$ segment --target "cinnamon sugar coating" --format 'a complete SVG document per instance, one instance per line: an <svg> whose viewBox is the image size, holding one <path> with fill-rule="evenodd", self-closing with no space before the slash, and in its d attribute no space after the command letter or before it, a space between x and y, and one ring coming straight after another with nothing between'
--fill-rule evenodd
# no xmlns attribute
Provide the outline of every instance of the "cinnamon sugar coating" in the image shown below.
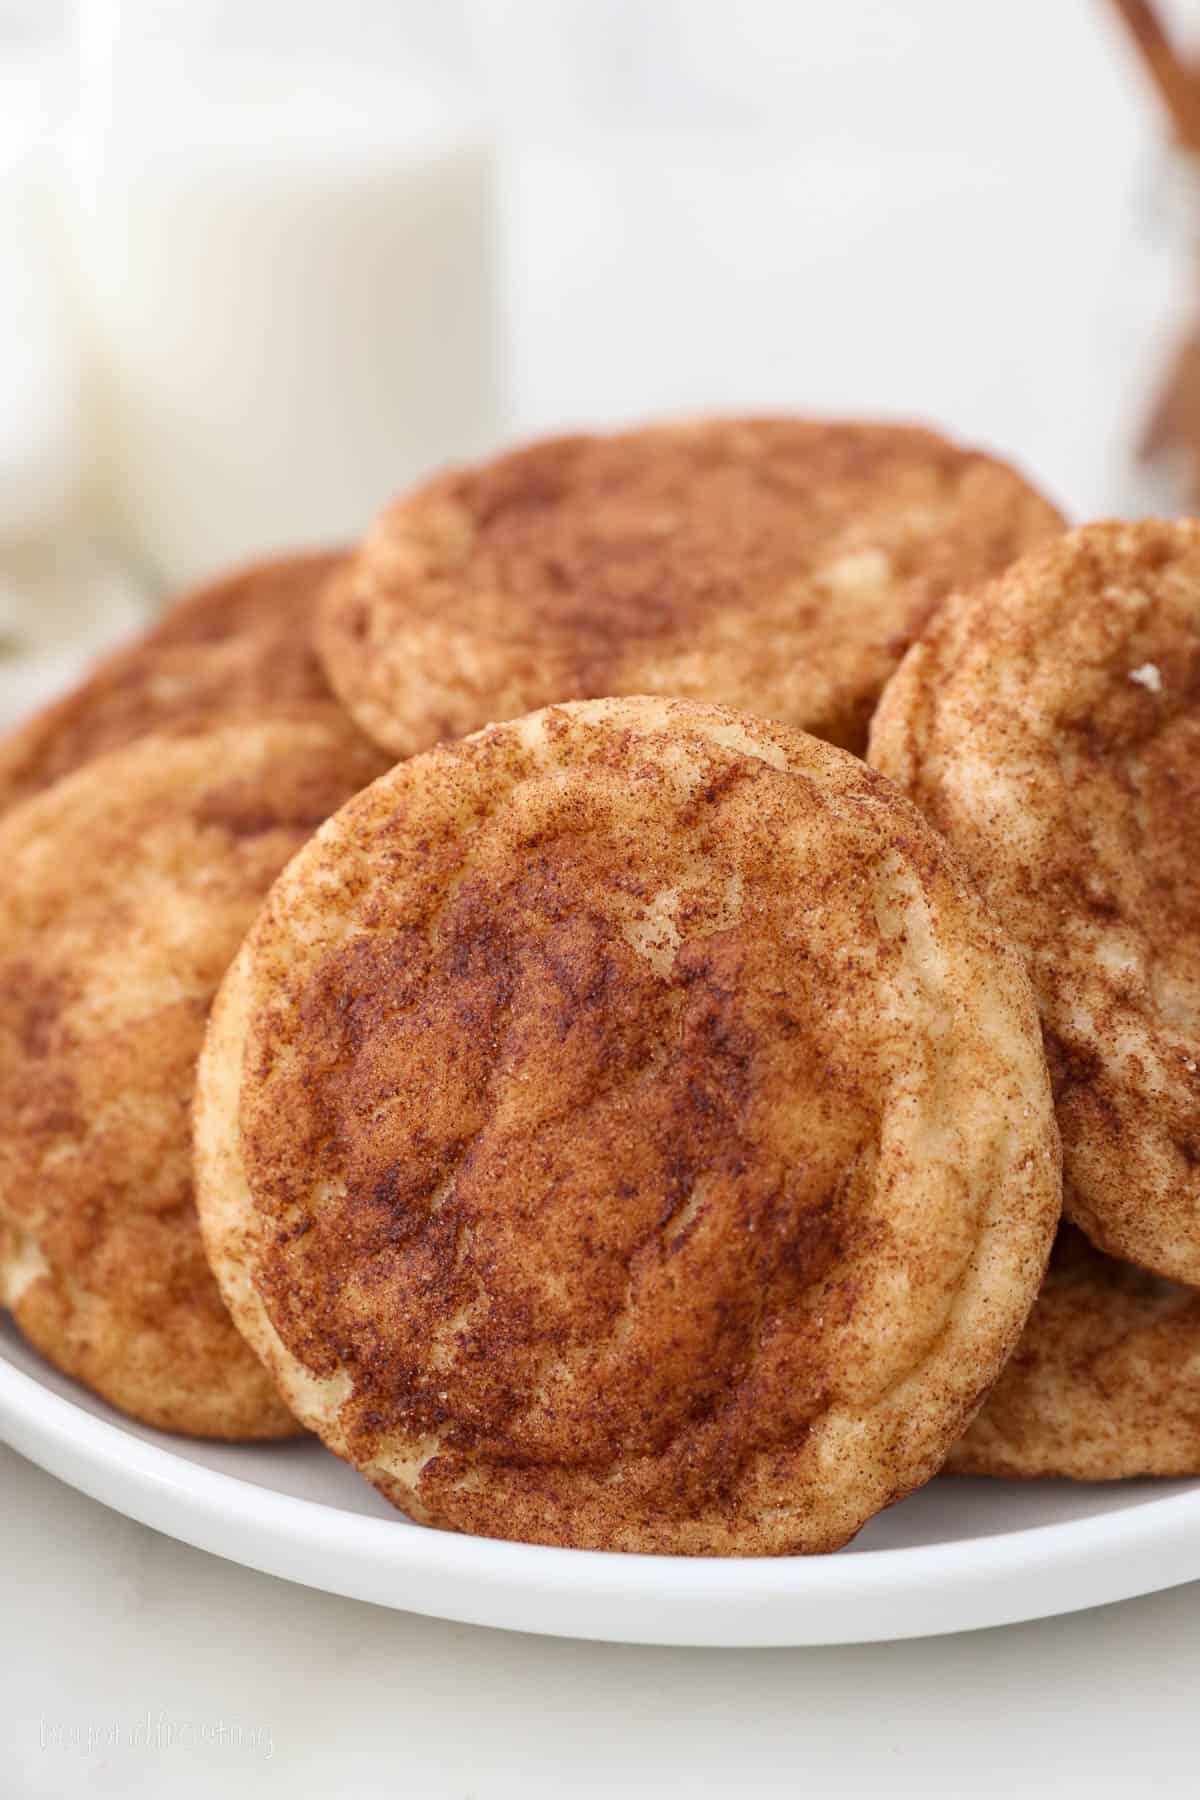
<svg viewBox="0 0 1200 1800"><path fill-rule="evenodd" d="M1019 1345L984 1407L946 1465L953 1472L1012 1478L1057 1477L1094 1481L1145 1476L1179 1477L1200 1475L1200 1294L1103 1255L1069 1225L1061 1232L1043 1288Z"/></svg>
<svg viewBox="0 0 1200 1800"><path fill-rule="evenodd" d="M342 560L336 553L318 553L253 565L181 598L139 640L107 657L72 692L47 706L0 742L0 813L99 756L149 734L190 734L232 722L336 712L337 705L310 645L312 620L318 593Z"/></svg>
<svg viewBox="0 0 1200 1800"><path fill-rule="evenodd" d="M440 477L391 506L325 594L316 638L333 686L364 729L398 756L552 702L612 694L653 693L722 702L809 729L828 740L862 751L876 696L915 635L951 588L992 574L1063 526L1058 513L1008 466L916 427L787 418L723 418L596 436L558 437Z"/></svg>
<svg viewBox="0 0 1200 1800"><path fill-rule="evenodd" d="M176 739L150 738L97 760L0 819L0 1295L26 1336L54 1363L133 1416L161 1428L234 1439L285 1436L298 1430L268 1375L233 1328L206 1262L195 1215L191 1169L190 1101L206 1017L216 987L275 875L323 819L382 767L378 756L352 726L286 721Z"/></svg>
<svg viewBox="0 0 1200 1800"><path fill-rule="evenodd" d="M1041 1278L1060 1205L1058 1149L1033 999L1019 962L936 837L894 790L855 759L799 733L711 706L643 698L558 706L402 763L338 813L282 876L226 980L210 1025L197 1096L197 1178L202 1227L228 1305L298 1415L415 1520L546 1544L699 1554L827 1551L935 1471L1014 1346Z"/></svg>
<svg viewBox="0 0 1200 1800"><path fill-rule="evenodd" d="M1066 1212L1102 1250L1185 1284L1200 1286L1200 585L1200 523L1149 521L1087 525L1019 563L994 583L949 605L904 662L884 696L872 732L870 759L900 785L963 856L1001 923L1024 949L1038 994L1063 1141Z"/></svg>
<svg viewBox="0 0 1200 1800"><path fill-rule="evenodd" d="M175 598L146 633L143 642L158 648L219 643L237 635L262 634L278 641L305 645L310 632L313 610L322 589L347 558L344 550L307 551L261 560L242 566Z"/></svg>

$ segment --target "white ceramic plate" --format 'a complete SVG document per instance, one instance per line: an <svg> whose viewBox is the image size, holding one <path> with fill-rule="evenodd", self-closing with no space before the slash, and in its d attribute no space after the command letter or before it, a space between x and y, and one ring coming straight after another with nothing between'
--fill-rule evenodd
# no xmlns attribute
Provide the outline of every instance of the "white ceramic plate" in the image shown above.
<svg viewBox="0 0 1200 1800"><path fill-rule="evenodd" d="M266 1572L340 1594L459 1621L582 1638L676 1645L757 1646L830 1644L924 1635L1016 1622L1130 1597L1200 1577L1200 1483L1129 1483L1111 1487L940 1480L870 1524L849 1549L831 1557L754 1560L665 1558L557 1550L437 1532L406 1523L351 1471L313 1442L264 1448L197 1443L134 1426L47 1366L0 1316L0 1437L55 1475L111 1507L181 1540Z"/></svg>

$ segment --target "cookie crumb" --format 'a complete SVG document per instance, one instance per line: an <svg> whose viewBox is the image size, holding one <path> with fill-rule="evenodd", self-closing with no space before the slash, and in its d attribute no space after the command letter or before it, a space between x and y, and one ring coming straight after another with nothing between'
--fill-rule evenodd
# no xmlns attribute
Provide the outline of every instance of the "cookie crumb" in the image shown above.
<svg viewBox="0 0 1200 1800"><path fill-rule="evenodd" d="M1153 693L1157 694L1162 692L1162 678L1161 673L1157 665L1151 662L1146 662L1130 672L1129 679Z"/></svg>

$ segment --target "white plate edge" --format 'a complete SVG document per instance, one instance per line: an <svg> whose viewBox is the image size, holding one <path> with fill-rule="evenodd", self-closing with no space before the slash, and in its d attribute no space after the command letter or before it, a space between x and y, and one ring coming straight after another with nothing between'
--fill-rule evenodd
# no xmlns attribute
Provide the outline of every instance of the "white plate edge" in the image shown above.
<svg viewBox="0 0 1200 1800"><path fill-rule="evenodd" d="M193 1464L87 1413L0 1357L0 1434L15 1450L89 1496L169 1536L271 1575L362 1600L466 1623L604 1641L684 1646L773 1647L880 1641L1014 1623L1134 1597L1200 1577L1200 1488L1084 1519L1038 1526L958 1542L867 1551L848 1557L765 1559L690 1559L554 1549L393 1525Z"/></svg>

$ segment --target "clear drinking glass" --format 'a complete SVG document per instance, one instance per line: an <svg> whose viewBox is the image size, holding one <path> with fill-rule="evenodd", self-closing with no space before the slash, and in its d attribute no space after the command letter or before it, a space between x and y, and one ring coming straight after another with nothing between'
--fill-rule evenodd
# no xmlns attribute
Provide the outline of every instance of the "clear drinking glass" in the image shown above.
<svg viewBox="0 0 1200 1800"><path fill-rule="evenodd" d="M272 548L334 542L356 534L390 494L428 469L490 446L497 427L492 211L493 144L477 103L459 8L436 0L80 0L75 17L75 97L66 159L65 208L91 347L93 465L104 504L159 579L177 585Z"/></svg>

